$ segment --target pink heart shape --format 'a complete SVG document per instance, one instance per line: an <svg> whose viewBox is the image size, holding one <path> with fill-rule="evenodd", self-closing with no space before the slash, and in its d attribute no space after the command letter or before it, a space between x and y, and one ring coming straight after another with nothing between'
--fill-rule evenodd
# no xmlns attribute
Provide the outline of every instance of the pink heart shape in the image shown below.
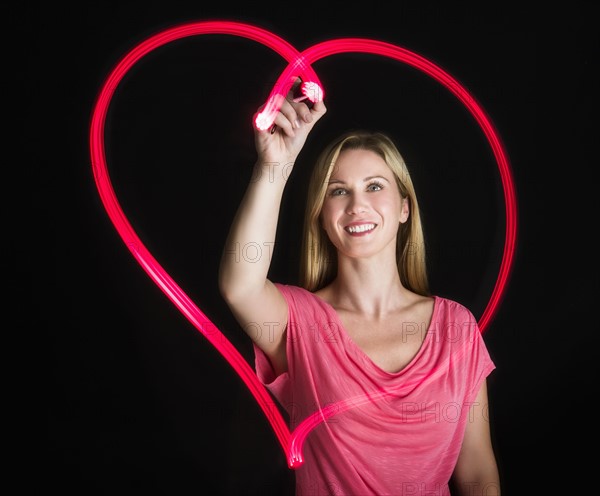
<svg viewBox="0 0 600 496"><path fill-rule="evenodd" d="M151 51L169 42L189 36L208 34L226 34L248 38L271 48L289 62L278 79L269 96L268 103L259 118L261 127L266 128L271 125L282 97L287 94L296 75L304 81L316 84L322 92L323 88L311 65L315 61L334 54L353 52L369 53L391 58L415 67L441 83L455 95L472 114L487 137L498 165L504 191L506 220L505 244L497 281L489 301L478 323L482 333L487 328L498 307L510 273L516 244L516 197L508 159L497 133L485 113L468 91L446 72L428 60L403 48L381 41L356 38L330 40L316 45L302 52L298 51L283 39L263 29L243 23L223 21L208 21L187 24L166 30L151 37L134 48L115 67L105 82L98 96L91 121L90 146L93 173L102 202L114 226L136 260L173 303L225 358L239 375L255 398L269 421L287 457L289 468L298 468L302 463L302 446L307 436L316 425L330 417L367 401L373 401L373 397L352 398L319 410L306 419L291 432L278 410L274 407L270 395L248 363L233 345L163 269L143 244L123 213L110 182L104 148L104 126L109 105L118 84L135 63Z"/></svg>

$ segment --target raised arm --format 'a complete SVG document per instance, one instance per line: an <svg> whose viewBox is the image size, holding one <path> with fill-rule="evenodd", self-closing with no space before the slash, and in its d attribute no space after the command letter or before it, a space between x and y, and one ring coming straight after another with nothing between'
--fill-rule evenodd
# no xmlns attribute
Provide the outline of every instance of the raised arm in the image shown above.
<svg viewBox="0 0 600 496"><path fill-rule="evenodd" d="M281 373L287 370L285 350L285 332L287 321L287 305L282 295L267 277L275 241L280 206L284 189L296 159L304 144L309 133L318 120L327 112L323 102L316 102L312 108L301 102L292 101L293 89L283 104L274 122L274 131L254 129L257 158L252 177L233 221L220 264L219 287L222 295L237 320L255 343L270 359L276 373ZM253 257L243 256L251 252Z"/></svg>

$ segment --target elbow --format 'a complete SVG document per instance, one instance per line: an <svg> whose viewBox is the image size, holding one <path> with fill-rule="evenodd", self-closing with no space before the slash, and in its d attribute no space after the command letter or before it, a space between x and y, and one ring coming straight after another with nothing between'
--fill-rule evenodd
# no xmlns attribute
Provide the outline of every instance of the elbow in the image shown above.
<svg viewBox="0 0 600 496"><path fill-rule="evenodd" d="M222 298L229 304L235 299L235 284L227 277L221 272L218 279L218 286L219 292Z"/></svg>
<svg viewBox="0 0 600 496"><path fill-rule="evenodd" d="M221 261L218 273L218 289L221 297L229 304L233 296L236 284L235 283L235 278L232 273L229 267Z"/></svg>

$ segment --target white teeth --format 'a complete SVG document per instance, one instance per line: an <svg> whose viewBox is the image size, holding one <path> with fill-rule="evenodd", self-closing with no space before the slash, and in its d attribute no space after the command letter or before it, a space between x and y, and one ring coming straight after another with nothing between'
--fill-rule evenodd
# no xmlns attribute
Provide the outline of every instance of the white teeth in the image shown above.
<svg viewBox="0 0 600 496"><path fill-rule="evenodd" d="M357 233L369 231L375 228L375 224L364 224L360 225L350 226L346 228L348 232L353 233Z"/></svg>

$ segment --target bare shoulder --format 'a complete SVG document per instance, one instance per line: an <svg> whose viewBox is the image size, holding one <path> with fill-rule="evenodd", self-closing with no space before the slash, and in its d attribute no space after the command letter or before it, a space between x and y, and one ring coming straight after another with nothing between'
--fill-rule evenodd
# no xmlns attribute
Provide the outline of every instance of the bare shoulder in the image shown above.
<svg viewBox="0 0 600 496"><path fill-rule="evenodd" d="M416 322L427 322L431 320L434 309L435 299L433 296L428 296L420 295L409 291L404 311L406 314L414 316Z"/></svg>
<svg viewBox="0 0 600 496"><path fill-rule="evenodd" d="M333 299L332 296L332 292L331 285L330 285L313 292L314 295L330 304L332 304Z"/></svg>

